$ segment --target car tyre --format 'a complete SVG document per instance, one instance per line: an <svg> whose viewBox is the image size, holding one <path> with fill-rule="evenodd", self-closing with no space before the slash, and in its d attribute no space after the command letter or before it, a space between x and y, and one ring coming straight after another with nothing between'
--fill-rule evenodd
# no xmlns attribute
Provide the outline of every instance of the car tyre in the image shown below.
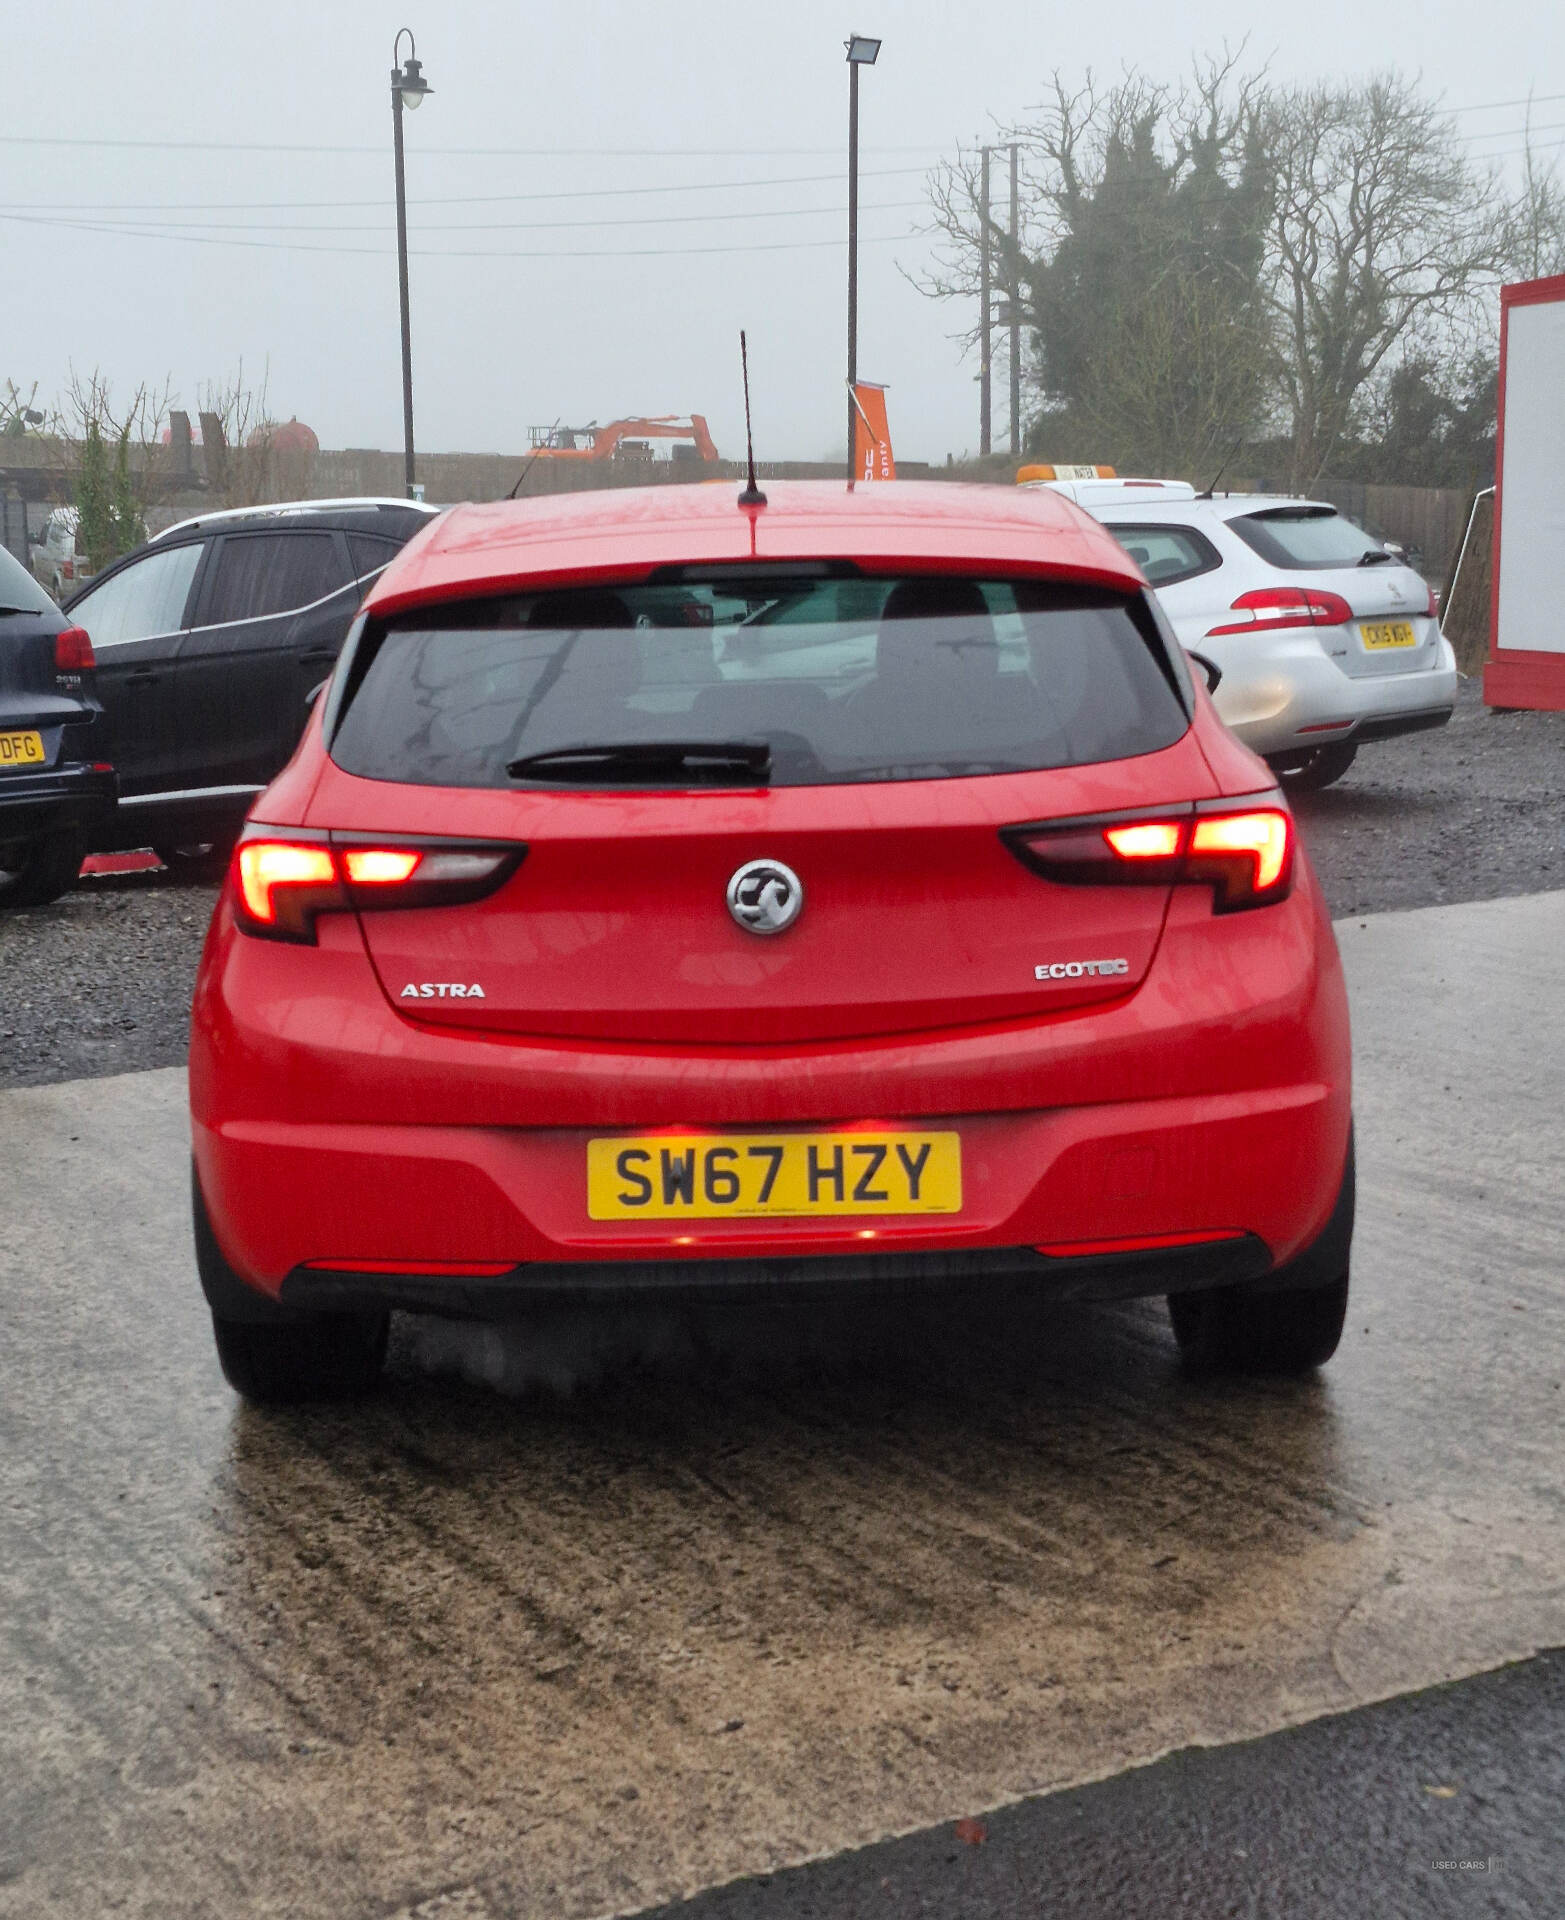
<svg viewBox="0 0 1565 1920"><path fill-rule="evenodd" d="M1349 1297L1349 1276L1346 1271L1338 1279L1321 1286L1268 1292L1242 1286L1168 1295L1169 1312L1183 1362L1190 1372L1302 1373L1328 1362L1340 1342Z"/></svg>
<svg viewBox="0 0 1565 1920"><path fill-rule="evenodd" d="M8 850L0 849L0 908L40 906L54 901L70 889L79 874L84 850L80 836L74 829L42 836Z"/></svg>
<svg viewBox="0 0 1565 1920"><path fill-rule="evenodd" d="M215 1343L222 1371L230 1386L248 1402L270 1405L359 1397L373 1390L382 1372L389 1327L389 1313L332 1313L268 1324L227 1318L212 1311Z"/></svg>
<svg viewBox="0 0 1565 1920"><path fill-rule="evenodd" d="M1283 773L1282 780L1285 791L1318 791L1334 783L1346 774L1356 760L1357 746L1351 743L1339 743L1315 749L1303 765Z"/></svg>
<svg viewBox="0 0 1565 1920"><path fill-rule="evenodd" d="M389 1329L389 1311L375 1310L304 1314L284 1309L247 1284L229 1263L215 1236L194 1163L191 1168L192 1222L198 1272L211 1315L219 1362L229 1385L247 1401L267 1405L357 1397L372 1391L382 1371Z"/></svg>

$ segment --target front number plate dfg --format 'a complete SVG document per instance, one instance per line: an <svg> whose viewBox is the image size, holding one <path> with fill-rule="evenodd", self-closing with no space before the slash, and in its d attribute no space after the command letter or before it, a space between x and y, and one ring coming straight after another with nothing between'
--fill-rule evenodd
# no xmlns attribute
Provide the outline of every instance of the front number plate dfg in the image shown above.
<svg viewBox="0 0 1565 1920"><path fill-rule="evenodd" d="M758 1135L681 1134L591 1139L587 1147L587 1199L590 1218L617 1221L755 1217L870 1216L960 1212L962 1201L960 1136L954 1131L847 1130L827 1133Z"/></svg>

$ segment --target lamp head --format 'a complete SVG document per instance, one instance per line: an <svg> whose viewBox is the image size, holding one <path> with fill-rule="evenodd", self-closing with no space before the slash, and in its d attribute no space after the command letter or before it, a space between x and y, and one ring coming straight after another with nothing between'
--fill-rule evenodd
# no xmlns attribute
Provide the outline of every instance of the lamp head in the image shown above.
<svg viewBox="0 0 1565 1920"><path fill-rule="evenodd" d="M883 42L879 39L860 35L855 33L845 42L848 63L858 65L874 65Z"/></svg>
<svg viewBox="0 0 1565 1920"><path fill-rule="evenodd" d="M409 111L416 109L426 95L433 91L423 74L421 62L410 53L401 69L392 69L391 82L393 91L399 94L402 106Z"/></svg>

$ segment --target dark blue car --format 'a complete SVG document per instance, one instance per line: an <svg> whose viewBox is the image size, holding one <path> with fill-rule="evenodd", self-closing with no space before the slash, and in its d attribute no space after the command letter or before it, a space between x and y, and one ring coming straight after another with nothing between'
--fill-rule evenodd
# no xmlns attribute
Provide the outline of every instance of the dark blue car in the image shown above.
<svg viewBox="0 0 1565 1920"><path fill-rule="evenodd" d="M0 548L0 908L39 905L55 899L75 882L84 850L99 841L114 812L117 782L100 743L103 733L102 710L93 688L95 665L90 637L70 620L14 556Z"/></svg>

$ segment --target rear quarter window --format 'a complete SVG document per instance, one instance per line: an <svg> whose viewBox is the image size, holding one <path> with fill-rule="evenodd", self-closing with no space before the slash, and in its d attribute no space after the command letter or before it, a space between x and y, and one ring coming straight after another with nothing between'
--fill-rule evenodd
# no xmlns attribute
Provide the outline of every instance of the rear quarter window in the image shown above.
<svg viewBox="0 0 1565 1920"><path fill-rule="evenodd" d="M1381 545L1333 509L1324 507L1303 507L1266 510L1233 518L1226 524L1262 558L1277 568L1292 570L1328 569L1357 566L1366 552L1383 552Z"/></svg>
<svg viewBox="0 0 1565 1920"><path fill-rule="evenodd" d="M1057 583L958 580L947 577L740 581L717 580L560 591L426 610L364 636L332 738L332 757L349 772L378 779L461 788L564 782L509 771L516 762L573 750L675 743L767 743L772 786L941 778L1086 764L1147 753L1172 744L1189 724L1167 638L1143 596ZM609 766L599 785L683 784Z"/></svg>
<svg viewBox="0 0 1565 1920"><path fill-rule="evenodd" d="M1136 563L1153 587L1176 584L1221 566L1221 556L1209 540L1193 528L1158 524L1106 523L1108 530Z"/></svg>

